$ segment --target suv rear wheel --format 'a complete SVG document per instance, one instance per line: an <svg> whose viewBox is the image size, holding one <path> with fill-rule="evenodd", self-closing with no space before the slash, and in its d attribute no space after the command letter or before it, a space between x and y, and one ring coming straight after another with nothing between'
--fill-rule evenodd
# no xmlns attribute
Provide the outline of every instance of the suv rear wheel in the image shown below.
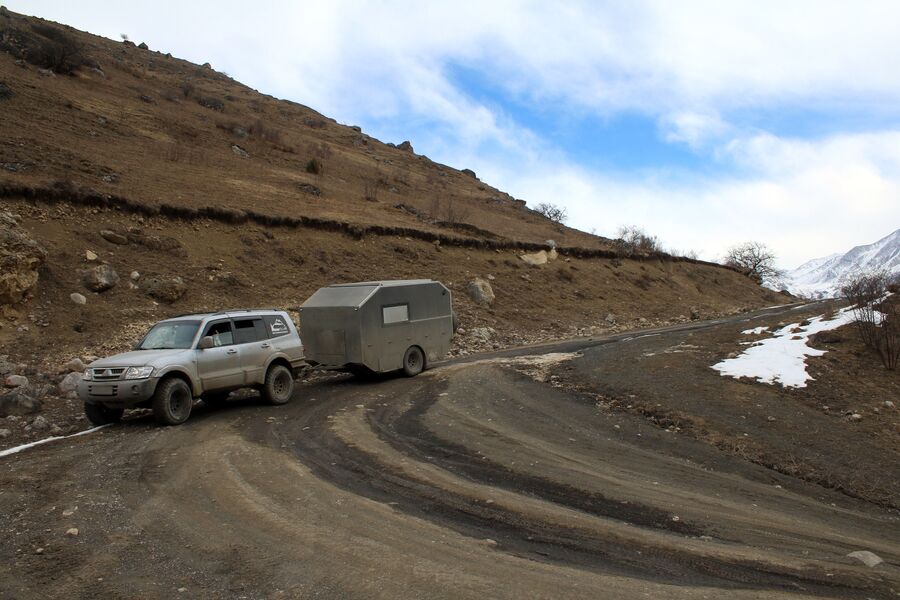
<svg viewBox="0 0 900 600"><path fill-rule="evenodd" d="M283 365L276 364L271 366L267 371L264 384L262 390L262 397L269 403L275 405L281 405L287 403L291 398L293 391L294 380L291 371Z"/></svg>
<svg viewBox="0 0 900 600"><path fill-rule="evenodd" d="M177 425L186 421L190 414L193 402L193 397L190 387L181 378L173 377L159 383L153 397L152 408L154 417L158 423L165 425Z"/></svg>
<svg viewBox="0 0 900 600"><path fill-rule="evenodd" d="M93 404L85 403L84 408L85 414L90 422L98 426L118 422L120 421L125 409L108 407L100 404Z"/></svg>

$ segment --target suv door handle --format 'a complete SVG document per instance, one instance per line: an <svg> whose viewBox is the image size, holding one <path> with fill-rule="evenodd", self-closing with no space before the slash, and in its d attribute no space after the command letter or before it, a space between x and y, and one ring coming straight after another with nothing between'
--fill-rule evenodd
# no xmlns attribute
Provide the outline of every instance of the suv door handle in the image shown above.
<svg viewBox="0 0 900 600"><path fill-rule="evenodd" d="M262 343L261 346L261 348L269 348L270 346L270 344L268 343Z"/></svg>
<svg viewBox="0 0 900 600"><path fill-rule="evenodd" d="M228 354L235 354L237 353L237 349L230 349L225 352Z"/></svg>

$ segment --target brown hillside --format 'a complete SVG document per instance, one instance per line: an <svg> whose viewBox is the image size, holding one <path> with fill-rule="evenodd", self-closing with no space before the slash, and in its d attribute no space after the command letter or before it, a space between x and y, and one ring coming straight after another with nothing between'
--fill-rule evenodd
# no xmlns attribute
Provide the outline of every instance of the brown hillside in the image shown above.
<svg viewBox="0 0 900 600"><path fill-rule="evenodd" d="M98 354L125 347L148 323L174 313L245 306L296 307L318 287L335 281L432 277L450 284L465 333L456 339L459 351L583 334L598 330L708 316L785 302L784 297L764 289L731 269L661 256L636 260L616 257L611 241L556 225L505 194L460 171L385 144L297 104L262 95L209 68L3 10L0 15L0 207L18 215L21 228L48 251L38 284L20 303L7 307L0 338L1 353L38 365L57 366L62 357ZM83 285L83 271L102 263L110 264L121 280L109 291L92 293ZM182 277L188 292L171 303L148 295L152 277ZM490 308L476 306L465 293L466 284L476 275L491 280L497 299ZM537 249L551 238L563 248L559 260L529 267L519 257L523 249ZM100 230L112 230L126 241L117 245L100 236ZM69 298L73 292L87 296L86 305L76 305ZM317 175L306 170L312 159L322 167ZM58 52L59 47L78 49L77 56Z"/></svg>

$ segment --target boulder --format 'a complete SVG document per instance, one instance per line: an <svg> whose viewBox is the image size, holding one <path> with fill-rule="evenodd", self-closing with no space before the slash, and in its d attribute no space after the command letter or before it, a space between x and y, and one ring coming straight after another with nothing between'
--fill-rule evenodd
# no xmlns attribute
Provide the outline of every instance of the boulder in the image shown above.
<svg viewBox="0 0 900 600"><path fill-rule="evenodd" d="M115 286L119 281L119 277L115 270L108 264L101 264L85 271L82 277L82 281L86 288L94 292L103 292L108 290Z"/></svg>
<svg viewBox="0 0 900 600"><path fill-rule="evenodd" d="M4 381L6 387L14 388L18 387L27 386L29 382L25 376L13 374L7 376Z"/></svg>
<svg viewBox="0 0 900 600"><path fill-rule="evenodd" d="M460 172L470 177L477 179L477 175L476 174L473 170L469 169L464 169Z"/></svg>
<svg viewBox="0 0 900 600"><path fill-rule="evenodd" d="M404 151L412 153L414 153L413 147L410 141L404 141L398 145L397 146L398 149Z"/></svg>
<svg viewBox="0 0 900 600"><path fill-rule="evenodd" d="M96 261L98 259L98 255L94 252L90 250L86 250L85 253L85 259L90 262Z"/></svg>
<svg viewBox="0 0 900 600"><path fill-rule="evenodd" d="M882 563L883 561L878 555L866 550L862 550L860 551L855 551L847 554L847 557L858 560L870 568L874 567Z"/></svg>
<svg viewBox="0 0 900 600"><path fill-rule="evenodd" d="M0 214L0 304L15 304L21 301L25 296L38 282L38 269L45 262L48 252L20 227L15 216L3 210Z"/></svg>
<svg viewBox="0 0 900 600"><path fill-rule="evenodd" d="M100 233L101 237L107 241L114 244L119 245L126 245L130 242L127 237L121 234L119 234L110 230L101 230Z"/></svg>
<svg viewBox="0 0 900 600"><path fill-rule="evenodd" d="M78 384L81 380L83 376L83 369L82 372L71 372L63 377L58 386L60 393L64 395L68 395L76 392Z"/></svg>
<svg viewBox="0 0 900 600"><path fill-rule="evenodd" d="M7 417L11 415L24 415L38 412L41 408L41 402L25 393L20 387L14 390L0 396L0 417Z"/></svg>
<svg viewBox="0 0 900 600"><path fill-rule="evenodd" d="M701 315L699 309L696 307L691 307L690 310L690 318L695 321L700 319Z"/></svg>
<svg viewBox="0 0 900 600"><path fill-rule="evenodd" d="M74 358L66 363L64 367L65 370L71 372L83 372L86 370L86 366L83 361L79 358Z"/></svg>
<svg viewBox="0 0 900 600"><path fill-rule="evenodd" d="M250 156L248 152L240 146L233 144L231 148L234 154L243 158L249 158Z"/></svg>
<svg viewBox="0 0 900 600"><path fill-rule="evenodd" d="M86 297L78 292L70 294L70 298L72 302L78 305L82 305L86 304Z"/></svg>
<svg viewBox="0 0 900 600"><path fill-rule="evenodd" d="M162 302L171 303L176 301L185 295L187 290L187 286L181 277L148 276L144 279L141 285L142 288L147 295Z"/></svg>
<svg viewBox="0 0 900 600"><path fill-rule="evenodd" d="M471 299L478 304L489 306L495 301L495 294L489 282L481 278L476 278L468 283L466 290Z"/></svg>
<svg viewBox="0 0 900 600"><path fill-rule="evenodd" d="M148 50L149 48L147 44L143 42L137 46L137 47L144 50Z"/></svg>
<svg viewBox="0 0 900 600"><path fill-rule="evenodd" d="M547 263L549 259L547 250L541 250L534 253L520 255L520 259L527 264L533 266L537 266L542 265Z"/></svg>
<svg viewBox="0 0 900 600"><path fill-rule="evenodd" d="M32 421L31 425L35 430L42 431L50 428L50 423L43 415L38 415Z"/></svg>

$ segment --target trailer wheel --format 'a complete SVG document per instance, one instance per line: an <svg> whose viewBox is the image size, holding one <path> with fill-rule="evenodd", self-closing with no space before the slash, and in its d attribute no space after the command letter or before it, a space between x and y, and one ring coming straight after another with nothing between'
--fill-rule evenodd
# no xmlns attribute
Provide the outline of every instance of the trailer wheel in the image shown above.
<svg viewBox="0 0 900 600"><path fill-rule="evenodd" d="M403 362L403 371L406 376L411 377L418 375L424 368L425 362L425 358L421 349L416 346L412 346L405 351Z"/></svg>

